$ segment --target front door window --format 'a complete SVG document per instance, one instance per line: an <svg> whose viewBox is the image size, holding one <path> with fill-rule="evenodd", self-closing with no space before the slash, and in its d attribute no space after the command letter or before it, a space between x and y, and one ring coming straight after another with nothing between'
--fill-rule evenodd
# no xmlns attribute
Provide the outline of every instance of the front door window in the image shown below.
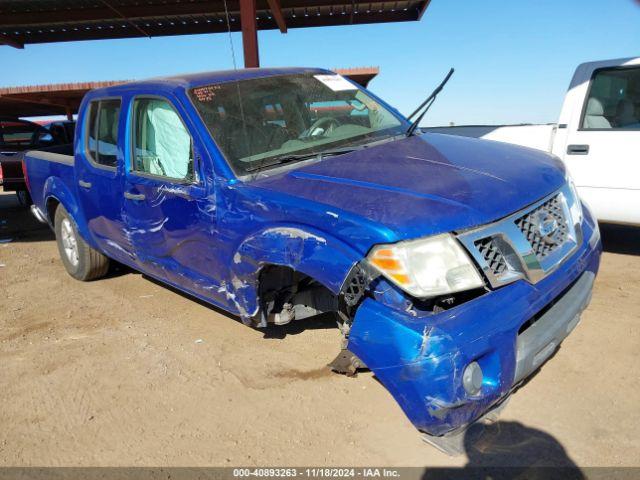
<svg viewBox="0 0 640 480"><path fill-rule="evenodd" d="M134 172L181 181L195 181L194 175L192 139L190 135L178 114L168 101L156 98L139 98L134 101L133 111L134 129L134 152L132 166Z"/></svg>
<svg viewBox="0 0 640 480"><path fill-rule="evenodd" d="M581 126L585 130L640 130L640 68L611 68L596 71L591 84Z"/></svg>

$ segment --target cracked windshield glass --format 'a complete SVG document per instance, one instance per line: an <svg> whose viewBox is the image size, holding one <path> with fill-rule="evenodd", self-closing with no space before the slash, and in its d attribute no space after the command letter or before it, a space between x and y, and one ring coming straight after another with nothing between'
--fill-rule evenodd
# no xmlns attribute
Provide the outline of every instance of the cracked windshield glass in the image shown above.
<svg viewBox="0 0 640 480"><path fill-rule="evenodd" d="M375 141L404 134L406 123L360 89L339 75L310 73L308 74L284 75L197 87L190 91L191 98L215 141L236 173L241 175L287 163L295 162L324 155L342 153Z"/></svg>

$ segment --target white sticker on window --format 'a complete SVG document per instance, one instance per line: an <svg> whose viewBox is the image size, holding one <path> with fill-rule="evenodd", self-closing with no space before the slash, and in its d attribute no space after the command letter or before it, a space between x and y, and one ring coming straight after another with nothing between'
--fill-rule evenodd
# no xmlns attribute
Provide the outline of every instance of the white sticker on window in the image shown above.
<svg viewBox="0 0 640 480"><path fill-rule="evenodd" d="M337 74L332 75L314 75L314 79L315 78L324 84L332 90L336 91L357 90L357 87L352 84L343 77Z"/></svg>

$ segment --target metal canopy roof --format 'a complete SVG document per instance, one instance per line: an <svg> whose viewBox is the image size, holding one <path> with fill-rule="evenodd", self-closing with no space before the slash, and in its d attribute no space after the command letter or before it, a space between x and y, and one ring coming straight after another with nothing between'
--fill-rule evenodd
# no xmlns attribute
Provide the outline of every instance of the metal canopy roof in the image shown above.
<svg viewBox="0 0 640 480"><path fill-rule="evenodd" d="M13 117L23 117L57 115L63 115L76 112L85 93L92 89L123 83L123 81L110 81L106 82L91 82L25 86L0 88L0 116Z"/></svg>
<svg viewBox="0 0 640 480"><path fill-rule="evenodd" d="M0 88L0 116L13 117L25 117L55 115L70 115L77 112L81 101L88 90L125 83L124 80L110 81L39 85ZM378 67L357 67L359 68L337 69L333 70L366 87L369 82L379 73Z"/></svg>
<svg viewBox="0 0 640 480"><path fill-rule="evenodd" d="M22 49L25 44L85 40L227 32L225 0L0 0L0 43ZM283 32L290 28L394 22L419 20L428 6L431 0L413 0L368 2L357 0L256 0L256 17L257 29L279 29ZM243 0L227 0L231 31L240 31L240 5Z"/></svg>

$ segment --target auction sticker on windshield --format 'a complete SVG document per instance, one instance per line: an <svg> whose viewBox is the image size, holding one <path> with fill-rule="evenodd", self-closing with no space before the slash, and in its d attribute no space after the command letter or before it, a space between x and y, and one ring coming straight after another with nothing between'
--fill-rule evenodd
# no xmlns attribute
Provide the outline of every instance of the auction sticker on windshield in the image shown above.
<svg viewBox="0 0 640 480"><path fill-rule="evenodd" d="M314 75L314 77L321 82L334 91L357 90L357 87L352 84L343 77L339 75L335 74L336 75Z"/></svg>

